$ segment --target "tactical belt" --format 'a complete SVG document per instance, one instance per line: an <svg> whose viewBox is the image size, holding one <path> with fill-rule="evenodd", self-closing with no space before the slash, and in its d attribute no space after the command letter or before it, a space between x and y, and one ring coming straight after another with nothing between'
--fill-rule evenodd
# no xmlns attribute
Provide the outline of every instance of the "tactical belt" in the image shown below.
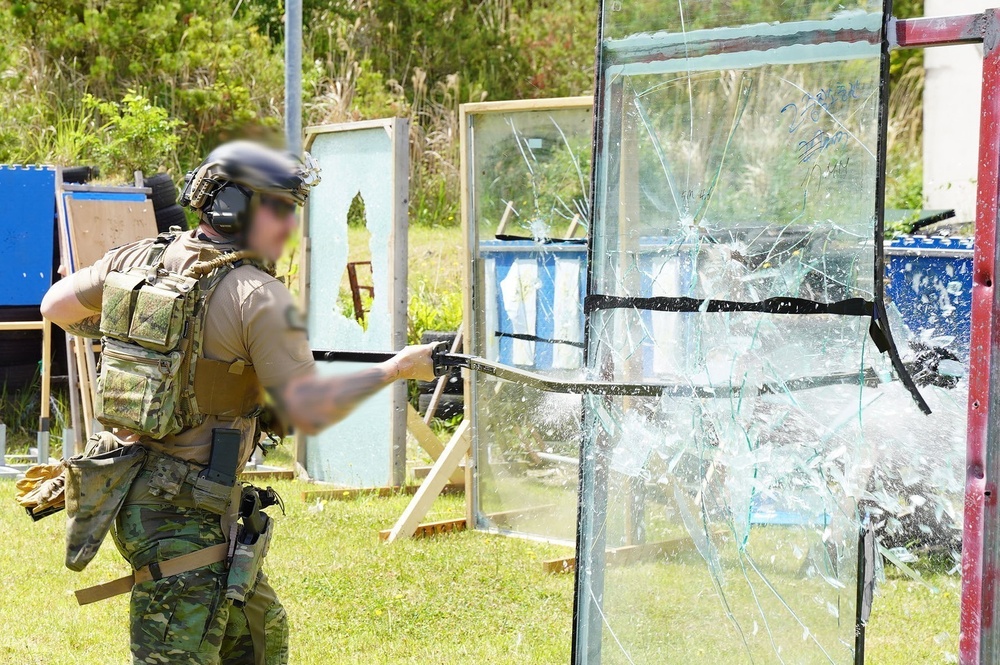
<svg viewBox="0 0 1000 665"><path fill-rule="evenodd" d="M222 543L161 562L155 562L136 570L130 575L102 584L80 589L75 592L79 605L85 605L130 592L134 585L144 582L157 580L176 575L226 560L228 555L229 543Z"/></svg>

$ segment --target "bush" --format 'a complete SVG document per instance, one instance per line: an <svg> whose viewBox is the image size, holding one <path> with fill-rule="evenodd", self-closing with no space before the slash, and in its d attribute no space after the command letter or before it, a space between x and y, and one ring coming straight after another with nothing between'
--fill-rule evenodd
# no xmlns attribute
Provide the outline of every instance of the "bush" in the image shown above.
<svg viewBox="0 0 1000 665"><path fill-rule="evenodd" d="M169 118L166 109L153 105L147 98L130 89L120 103L99 100L89 93L83 97L84 108L96 110L106 121L94 136L95 150L101 171L106 174L123 171L125 176L137 170L149 173L155 172L161 165L172 162L179 138L175 130L183 122Z"/></svg>

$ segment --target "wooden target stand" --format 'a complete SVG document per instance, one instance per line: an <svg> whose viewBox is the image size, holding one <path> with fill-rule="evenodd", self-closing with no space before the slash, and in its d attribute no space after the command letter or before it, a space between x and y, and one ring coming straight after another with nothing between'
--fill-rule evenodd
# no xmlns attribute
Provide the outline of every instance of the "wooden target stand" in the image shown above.
<svg viewBox="0 0 1000 665"><path fill-rule="evenodd" d="M49 448L52 368L51 363L52 356L51 347L51 322L46 319L36 321L0 322L0 332L25 331L41 330L42 336L41 387L39 429L37 435L37 463L42 464L48 463L50 455ZM6 427L0 424L3 430L0 434L0 466L5 465L7 456L5 451Z"/></svg>

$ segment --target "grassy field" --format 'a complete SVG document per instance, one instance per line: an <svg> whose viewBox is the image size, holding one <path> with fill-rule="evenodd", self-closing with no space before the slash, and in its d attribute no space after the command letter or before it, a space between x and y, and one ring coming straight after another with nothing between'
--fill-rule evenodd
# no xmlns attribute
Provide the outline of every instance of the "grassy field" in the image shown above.
<svg viewBox="0 0 1000 665"><path fill-rule="evenodd" d="M281 520L266 568L291 617L293 664L362 663L562 663L568 661L572 577L542 575L538 560L566 552L561 548L472 532L385 545L378 540L377 530L390 527L405 507L408 497L371 498L306 505L299 494L312 486L299 482L274 483L285 498L288 512ZM0 664L115 664L127 662L127 598L123 596L79 609L71 590L111 579L128 571L109 540L85 572L75 574L62 566L64 518L60 515L33 524L13 503L14 483L0 480L0 522L7 532L0 562ZM440 498L430 519L464 514L462 497Z"/></svg>
<svg viewBox="0 0 1000 665"><path fill-rule="evenodd" d="M565 663L569 661L573 576L541 574L539 560L568 553L565 548L479 533L462 533L385 545L377 540L377 530L389 527L406 505L407 497L373 498L305 504L299 493L314 486L296 481L274 483L285 498L289 514L282 518L268 562L269 574L289 612L292 630L292 664L360 663ZM0 522L6 529L0 558L0 664L127 664L127 601L124 596L82 608L76 606L71 590L112 579L127 571L109 541L86 571L78 574L62 567L63 516L58 515L33 524L13 503L14 483L0 480ZM868 633L868 664L948 663L957 641L958 579L930 571L924 574L936 593L891 571L887 583L881 587ZM618 573L652 582L673 574L676 592L664 588L658 596L661 607L648 608L644 630L656 614L662 617L659 630L674 630L678 644L706 638L714 630L727 630L728 624L716 622L717 602L696 576L662 570L648 577L640 570ZM462 497L439 498L430 519L459 516L464 510ZM645 589L635 597L643 606L653 590Z"/></svg>
<svg viewBox="0 0 1000 665"><path fill-rule="evenodd" d="M376 531L390 527L408 502L408 497L371 498L306 505L299 493L314 486L299 482L274 483L285 498L289 513L281 519L267 569L290 614L292 664L363 663L567 663L570 657L573 576L541 574L539 560L569 554L566 548L480 533L463 533L384 546ZM127 571L109 541L86 572L76 574L63 567L63 516L54 516L34 525L13 503L14 483L0 480L0 522L5 528L5 545L0 554L0 664L127 663L127 601L125 596L79 609L71 590L116 578ZM720 636L731 629L704 574L704 564L696 557L685 564L670 567L647 564L610 573L616 590L609 592L609 606L642 608L641 615L621 628L633 638L671 633L666 643L718 665L728 662ZM887 566L887 579L878 592L868 635L867 663L874 665L957 662L959 579L934 566L919 566L933 591ZM461 238L458 228L413 228L410 232L410 314L422 329L447 329L460 314ZM428 520L463 515L463 497L439 498ZM512 501L535 497L551 503L552 488L532 486L530 480L504 499ZM351 229L351 260L367 259L363 231ZM663 654L640 654L632 650L634 662L663 662ZM607 662L627 662L607 637ZM429 462L421 450L411 444L408 453L411 464ZM291 461L286 448L266 461L278 465ZM574 511L567 501L563 517ZM794 639L785 642L794 651Z"/></svg>

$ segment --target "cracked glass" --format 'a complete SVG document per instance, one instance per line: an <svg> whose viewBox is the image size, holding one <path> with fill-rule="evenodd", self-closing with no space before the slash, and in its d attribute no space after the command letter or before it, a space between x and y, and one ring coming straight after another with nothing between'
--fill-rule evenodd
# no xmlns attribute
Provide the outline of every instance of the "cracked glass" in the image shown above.
<svg viewBox="0 0 1000 665"><path fill-rule="evenodd" d="M863 661L865 630L881 549L877 535L893 525L909 486L888 484L879 445L886 440L885 413L918 412L886 354L890 316L881 300L879 207L884 14L881 4L808 2L759 3L657 2L603 2L598 89L594 217L591 232L590 286L585 301L590 379L664 386L659 397L589 395L583 398L584 427L574 642L574 663L850 663ZM933 470L912 468L911 473L926 480Z"/></svg>
<svg viewBox="0 0 1000 665"><path fill-rule="evenodd" d="M472 353L485 359L531 371L537 375L573 380L583 379L583 300L586 277L586 236L590 215L589 196L592 143L592 104L589 97L540 102L475 104L462 109L466 132L464 149L470 238L473 255ZM474 511L477 528L570 543L575 539L580 445L582 437L582 398L578 395L555 394L478 372L472 374L472 418L475 467Z"/></svg>

